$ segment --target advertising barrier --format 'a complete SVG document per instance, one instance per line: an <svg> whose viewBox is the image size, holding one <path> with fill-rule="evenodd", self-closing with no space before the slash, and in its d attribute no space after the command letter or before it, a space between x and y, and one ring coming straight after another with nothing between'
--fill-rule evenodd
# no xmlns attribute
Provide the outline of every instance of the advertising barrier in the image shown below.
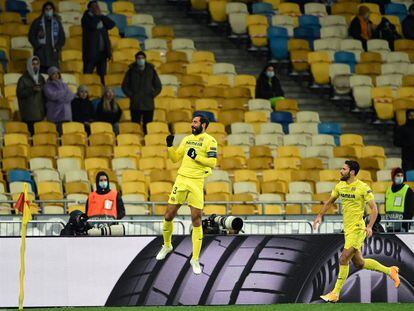
<svg viewBox="0 0 414 311"><path fill-rule="evenodd" d="M321 303L319 296L333 289L339 269L339 255L343 247L343 235L338 234L324 235L308 235L263 235L205 236L200 260L203 270L201 275L194 275L189 264L192 250L191 236L177 236L173 238L174 251L163 262L154 259L162 244L162 237L121 237L27 238L26 290L25 307L78 306L196 305L261 304L290 303ZM362 252L365 257L376 259L387 266L396 265L400 268L401 285L397 290L388 277L380 273L364 270L356 270L351 263L350 273L341 293L341 302L414 302L414 234L381 234L365 240ZM2 238L0 242L0 307L17 307L19 260L19 238Z"/></svg>

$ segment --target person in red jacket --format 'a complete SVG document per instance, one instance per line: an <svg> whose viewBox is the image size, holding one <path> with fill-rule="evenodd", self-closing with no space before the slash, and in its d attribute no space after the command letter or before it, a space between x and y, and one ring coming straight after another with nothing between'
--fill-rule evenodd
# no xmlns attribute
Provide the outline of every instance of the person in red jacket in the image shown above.
<svg viewBox="0 0 414 311"><path fill-rule="evenodd" d="M111 190L109 186L109 180L108 176L104 171L99 171L96 177L96 191L91 192L86 203L85 210L86 215L90 218L107 218L120 219L125 216L125 210L121 195L115 190Z"/></svg>

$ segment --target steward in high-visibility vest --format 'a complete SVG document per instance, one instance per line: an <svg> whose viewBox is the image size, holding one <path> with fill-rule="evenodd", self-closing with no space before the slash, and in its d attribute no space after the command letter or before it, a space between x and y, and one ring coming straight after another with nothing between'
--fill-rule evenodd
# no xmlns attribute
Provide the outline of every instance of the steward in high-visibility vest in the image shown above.
<svg viewBox="0 0 414 311"><path fill-rule="evenodd" d="M403 182L404 180L404 171L400 168L394 168L391 173L393 184L387 189L385 197L385 211L387 220L411 220L413 216L414 209L413 192L411 188ZM395 232L408 231L410 227L410 224L387 223L387 232Z"/></svg>
<svg viewBox="0 0 414 311"><path fill-rule="evenodd" d="M125 210L121 195L115 190L111 190L109 186L109 179L106 173L101 171L97 173L96 180L96 191L91 192L86 203L85 212L89 218L98 217L120 219L125 216Z"/></svg>

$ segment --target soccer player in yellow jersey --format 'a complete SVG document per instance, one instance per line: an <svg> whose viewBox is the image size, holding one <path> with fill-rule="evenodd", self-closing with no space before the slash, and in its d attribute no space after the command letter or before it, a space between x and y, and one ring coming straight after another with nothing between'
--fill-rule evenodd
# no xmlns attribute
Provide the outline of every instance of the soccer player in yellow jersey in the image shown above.
<svg viewBox="0 0 414 311"><path fill-rule="evenodd" d="M167 210L164 216L163 231L164 244L156 257L159 260L163 260L173 249L171 242L171 238L173 230L173 220L182 204L186 201L190 207L193 227L192 233L193 253L190 263L195 274L201 274L202 271L199 262L199 256L202 244L203 233L201 225L201 219L204 202L204 178L210 175L217 162L217 144L216 140L205 132L209 124L209 120L204 115L195 115L191 123L192 134L184 138L177 149L172 148L174 136L170 135L166 138L168 149L168 156L174 162L179 162L182 158L182 163L178 171L178 174L169 198Z"/></svg>
<svg viewBox="0 0 414 311"><path fill-rule="evenodd" d="M400 282L398 274L399 270L397 266L387 267L373 259L364 259L361 253L361 249L365 238L372 236L372 228L378 215L378 211L372 191L368 185L356 178L359 171L359 164L355 161L348 160L345 163L340 171L341 181L335 186L329 199L324 205L314 221L313 226L315 231L322 221L322 217L330 207L338 198L341 198L343 209L343 221L345 240L344 248L339 260L340 265L338 277L334 289L329 293L320 297L327 302L338 302L340 291L348 276L349 272L349 263L351 260L356 268L361 269L366 269L384 273L394 281L395 287L398 287ZM363 218L366 202L371 209L370 223L366 226Z"/></svg>

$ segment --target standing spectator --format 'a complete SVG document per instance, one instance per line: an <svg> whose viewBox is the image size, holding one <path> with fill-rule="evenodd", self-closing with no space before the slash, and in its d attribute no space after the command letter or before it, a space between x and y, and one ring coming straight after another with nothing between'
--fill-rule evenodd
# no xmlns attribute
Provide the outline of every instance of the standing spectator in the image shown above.
<svg viewBox="0 0 414 311"><path fill-rule="evenodd" d="M393 169L391 173L392 185L387 189L385 197L385 211L387 220L413 220L414 210L413 191L408 185L404 184L404 171L399 167ZM402 232L400 231L408 232L410 228L410 224L408 223L403 224L399 223L388 223L387 226L387 231L390 232Z"/></svg>
<svg viewBox="0 0 414 311"><path fill-rule="evenodd" d="M394 134L394 145L402 148L402 168L404 172L414 169L414 110L410 109L406 111L406 122L404 125L396 127Z"/></svg>
<svg viewBox="0 0 414 311"><path fill-rule="evenodd" d="M61 123L67 121L71 121L72 117L71 106L71 102L74 97L74 95L69 88L67 84L62 81L60 72L58 68L54 67L50 67L48 71L49 77L44 87L44 93L46 98L47 118L48 120L57 124L58 131L61 132Z"/></svg>
<svg viewBox="0 0 414 311"><path fill-rule="evenodd" d="M146 54L140 50L135 56L136 62L130 64L128 70L125 75L122 85L122 89L125 95L130 98L130 102L131 118L133 122L141 123L141 119L142 121L145 135L147 133L146 128L147 123L152 122L154 113L154 98L161 92L162 88L161 82L153 65L146 62Z"/></svg>
<svg viewBox="0 0 414 311"><path fill-rule="evenodd" d="M89 135L90 131L89 123L94 121L95 116L93 104L89 98L88 93L88 88L84 85L79 85L76 96L71 103L72 117L72 121L79 122L84 124L87 132Z"/></svg>
<svg viewBox="0 0 414 311"><path fill-rule="evenodd" d="M263 69L258 78L256 84L255 94L255 98L262 99L267 99L271 101L272 107L274 107L277 100L284 98L284 93L281 87L280 81L276 75L276 71L274 65L270 64Z"/></svg>
<svg viewBox="0 0 414 311"><path fill-rule="evenodd" d="M382 18L380 24L377 26L373 33L373 38L378 39L382 39L387 41L391 50L394 51L394 41L397 39L401 38L396 29L396 26L390 22L387 18L383 17Z"/></svg>
<svg viewBox="0 0 414 311"><path fill-rule="evenodd" d="M113 127L115 133L118 134L118 123L120 120L122 113L122 111L116 101L114 92L111 87L106 87L103 95L97 107L96 117L97 121L112 123Z"/></svg>
<svg viewBox="0 0 414 311"><path fill-rule="evenodd" d="M402 27L403 33L405 38L408 39L414 40L414 4L412 4L409 8L408 14L405 18L402 23Z"/></svg>
<svg viewBox="0 0 414 311"><path fill-rule="evenodd" d="M370 40L372 37L374 29L373 23L369 19L370 13L370 9L366 6L363 5L359 7L358 14L351 22L349 29L349 35L355 39L361 41L363 46L364 50L367 50L367 40Z"/></svg>
<svg viewBox="0 0 414 311"><path fill-rule="evenodd" d="M34 20L30 27L29 34L29 40L33 48L34 54L39 57L41 65L41 73L47 73L48 68L52 66L59 67L59 58L60 52L65 43L65 33L59 17L55 12L56 12L53 2L46 2L42 8L42 15Z"/></svg>
<svg viewBox="0 0 414 311"><path fill-rule="evenodd" d="M46 114L45 101L42 91L46 81L40 73L40 61L37 56L33 56L27 59L27 69L19 79L17 85L16 91L18 102L21 119L27 124L30 132L33 136L34 130L34 123L43 120Z"/></svg>
<svg viewBox="0 0 414 311"><path fill-rule="evenodd" d="M107 66L107 60L111 58L111 45L108 30L109 30L115 27L115 22L106 16L102 15L100 8L97 1L90 1L87 6L88 10L84 14L81 21L83 34L82 48L83 50L83 73L93 73L95 67L103 85L105 84L104 75L105 77Z"/></svg>

